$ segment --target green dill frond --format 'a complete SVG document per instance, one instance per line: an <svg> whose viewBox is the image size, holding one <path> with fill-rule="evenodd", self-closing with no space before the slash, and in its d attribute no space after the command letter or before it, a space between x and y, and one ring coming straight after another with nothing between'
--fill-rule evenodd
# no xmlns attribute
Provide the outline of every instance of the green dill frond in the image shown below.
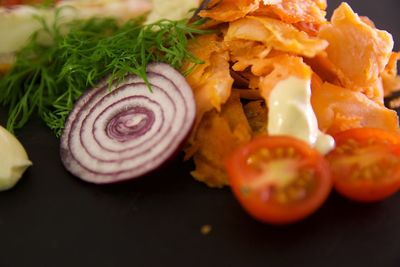
<svg viewBox="0 0 400 267"><path fill-rule="evenodd" d="M72 109L75 102L85 90L107 75L110 77L109 84L114 80L121 81L129 72L140 76L146 81L146 66L151 62L162 62L167 63L180 70L186 60L196 64L202 63L186 49L188 40L198 34L204 34L208 31L199 30L196 25L190 25L187 20L177 21L163 20L147 25L143 25L143 18L134 19L120 25L116 19L108 18L95 18L88 20L71 22L66 25L58 25L58 18L53 25L47 25L45 21L39 18L42 24L42 29L33 35L29 42L22 50L18 52L16 62L11 71L0 80L0 105L9 107L7 129L13 131L24 126L33 114L38 114L53 131L57 137L61 135L65 120ZM37 36L44 33L50 36L51 44L42 44ZM68 27L68 34L61 35L61 27Z"/></svg>

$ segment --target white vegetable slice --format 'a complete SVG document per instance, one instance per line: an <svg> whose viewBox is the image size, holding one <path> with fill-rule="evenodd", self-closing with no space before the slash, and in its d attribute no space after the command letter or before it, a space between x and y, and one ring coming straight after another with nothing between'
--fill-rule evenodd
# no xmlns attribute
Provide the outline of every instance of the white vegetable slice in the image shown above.
<svg viewBox="0 0 400 267"><path fill-rule="evenodd" d="M61 158L66 169L76 176L86 181L99 184L117 182L135 178L156 170L177 153L188 136L195 118L195 102L192 90L183 76L169 65L162 63L151 63L147 69L147 75L152 91L147 86L141 78L133 75L128 76L123 82L109 89L107 84L104 80L95 88L88 90L76 103L66 122L65 127L61 140Z"/></svg>

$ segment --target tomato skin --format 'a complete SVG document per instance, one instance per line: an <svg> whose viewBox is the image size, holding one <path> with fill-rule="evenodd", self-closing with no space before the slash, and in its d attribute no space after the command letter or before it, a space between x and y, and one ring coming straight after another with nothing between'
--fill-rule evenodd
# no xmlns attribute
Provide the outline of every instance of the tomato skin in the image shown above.
<svg viewBox="0 0 400 267"><path fill-rule="evenodd" d="M337 146L349 139L354 139L361 143L366 143L372 139L378 144L400 144L400 133L394 132L376 128L356 128L343 131L338 133L333 136Z"/></svg>
<svg viewBox="0 0 400 267"><path fill-rule="evenodd" d="M23 4L21 0L0 0L0 6L11 7L17 5L21 5Z"/></svg>
<svg viewBox="0 0 400 267"><path fill-rule="evenodd" d="M49 4L58 2L58 0L57 1L47 0L48 1L44 0L0 0L0 6L9 7L11 7L21 5L30 5L45 4Z"/></svg>
<svg viewBox="0 0 400 267"><path fill-rule="evenodd" d="M262 222L279 225L297 222L309 216L317 210L324 202L330 194L332 187L332 181L330 176L329 167L324 158L315 150L310 147L305 142L290 137L282 136L260 136L255 138L249 143L241 147L232 154L227 160L225 165L228 175L231 188L235 196L244 209L254 218ZM254 181L259 180L257 173L245 164L247 158L258 151L264 148L270 149L283 148L293 148L301 157L300 162L315 171L315 189L311 195L297 202L293 201L288 203L279 203L271 199L263 199L263 194L268 194L267 188L261 188L247 194L243 193L243 188Z"/></svg>
<svg viewBox="0 0 400 267"><path fill-rule="evenodd" d="M327 157L331 170L335 190L340 194L352 200L360 202L375 202L383 200L395 194L400 188L400 134L391 132L385 130L369 128L359 128L341 132L334 136L337 148L330 153ZM343 146L351 139L352 145L357 144L353 148L343 151ZM361 174L364 170L366 174Z"/></svg>

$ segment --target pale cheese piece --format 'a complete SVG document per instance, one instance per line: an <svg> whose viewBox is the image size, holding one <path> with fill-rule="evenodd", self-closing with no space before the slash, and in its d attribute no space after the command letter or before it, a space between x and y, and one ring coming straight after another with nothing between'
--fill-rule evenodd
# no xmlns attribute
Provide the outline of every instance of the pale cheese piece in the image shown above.
<svg viewBox="0 0 400 267"><path fill-rule="evenodd" d="M36 17L42 18L48 26L54 24L55 15L54 8L41 8L22 5L11 8L0 7L0 34L1 38L0 47L0 73L6 71L9 66L14 62L14 53L26 45L32 34L42 27L41 23ZM122 21L148 13L152 8L152 4L147 0L69 0L59 2L56 7L58 8L62 7L60 17L58 23L64 23L76 19L85 19L96 16L103 17L115 17ZM45 42L50 41L46 35L42 35L39 40Z"/></svg>
<svg viewBox="0 0 400 267"><path fill-rule="evenodd" d="M168 0L170 1L162 0L153 0L153 10L149 15L146 23L151 23L160 20L160 19L179 20L191 17L193 14L193 12L189 12L199 6L199 0Z"/></svg>
<svg viewBox="0 0 400 267"><path fill-rule="evenodd" d="M0 8L0 34L1 38L0 47L0 58L7 58L9 61L10 54L22 48L27 42L32 34L41 27L40 22L34 17L43 17L47 21L51 23L54 19L54 13L48 9L41 9L28 6L19 6L12 9Z"/></svg>
<svg viewBox="0 0 400 267"><path fill-rule="evenodd" d="M28 158L28 156L24 148L14 135L8 132L7 130L0 126L0 191L8 190L14 186L20 179L27 168L33 164Z"/></svg>
<svg viewBox="0 0 400 267"><path fill-rule="evenodd" d="M126 20L146 14L152 10L152 3L148 0L69 0L65 1L61 1L56 7L64 7L66 6L74 8L76 13L77 17L81 19L85 19L93 17L114 17L122 21ZM67 13L67 10L63 11Z"/></svg>

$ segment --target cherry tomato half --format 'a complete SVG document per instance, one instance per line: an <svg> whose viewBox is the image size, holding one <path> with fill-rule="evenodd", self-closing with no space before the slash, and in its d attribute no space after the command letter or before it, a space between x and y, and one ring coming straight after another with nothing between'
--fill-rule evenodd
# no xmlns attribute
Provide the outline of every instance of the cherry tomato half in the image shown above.
<svg viewBox="0 0 400 267"><path fill-rule="evenodd" d="M30 5L45 4L50 6L54 3L59 1L51 0L0 0L0 6L9 7L17 6L18 5Z"/></svg>
<svg viewBox="0 0 400 267"><path fill-rule="evenodd" d="M328 164L320 154L303 141L284 136L260 136L255 138L249 143L241 147L230 156L226 162L226 167L232 191L245 210L255 218L263 222L275 224L286 224L298 221L307 217L319 208L329 195L332 185Z"/></svg>
<svg viewBox="0 0 400 267"><path fill-rule="evenodd" d="M400 187L400 134L379 129L369 128L357 128L338 133L334 137L336 143L336 147L327 157L330 166L335 189L341 194L346 197L357 201L366 202L380 201L392 195L398 191Z"/></svg>

